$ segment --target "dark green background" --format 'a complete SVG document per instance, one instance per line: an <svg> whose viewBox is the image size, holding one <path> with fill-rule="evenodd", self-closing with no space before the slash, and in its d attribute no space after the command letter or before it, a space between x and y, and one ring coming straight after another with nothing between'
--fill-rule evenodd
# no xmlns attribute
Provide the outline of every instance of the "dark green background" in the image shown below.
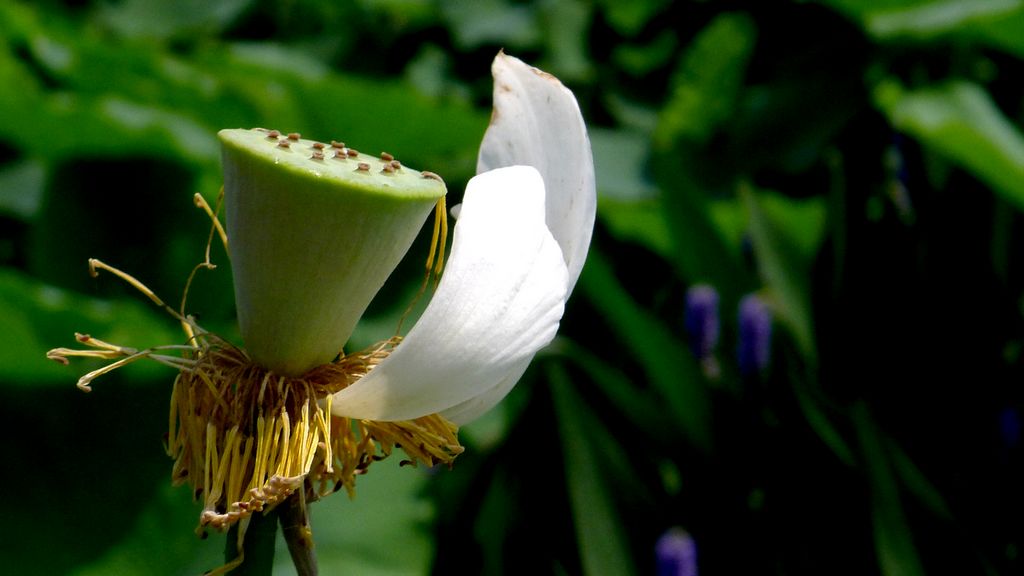
<svg viewBox="0 0 1024 576"><path fill-rule="evenodd" d="M1016 574L1023 569L1021 433L1024 284L1020 250L1024 201L1024 1L1006 0L742 2L441 0L1 2L0 7L0 424L3 428L0 566L15 574L194 574L218 565L224 536L201 541L192 534L199 512L186 488L169 487L170 461L162 454L172 371L141 364L97 380L90 396L73 386L91 362L62 367L43 358L48 348L72 345L75 330L137 348L182 341L174 321L110 275L89 278L85 259L95 256L134 274L170 302L176 302L190 270L201 260L209 226L190 201L197 190L213 201L220 186L216 130L260 125L397 155L405 164L444 175L454 205L472 172L490 108L490 61L500 48L560 77L576 94L593 137L600 209L591 253L555 343L542 353L506 403L462 432L468 450L452 471L409 470L385 460L361 480L355 502L338 494L313 507L314 529L324 574L653 574L655 539L671 526L683 526L697 540L702 574ZM720 378L707 378L685 344L684 295L699 282L713 285L721 296ZM771 364L760 377L740 377L736 364L736 305L751 291L765 297L775 313ZM206 327L237 341L227 256L215 245L217 271L200 273L188 305ZM387 335L414 292L427 242L424 236L374 305L353 346ZM278 553L278 573L291 571L286 554Z"/></svg>

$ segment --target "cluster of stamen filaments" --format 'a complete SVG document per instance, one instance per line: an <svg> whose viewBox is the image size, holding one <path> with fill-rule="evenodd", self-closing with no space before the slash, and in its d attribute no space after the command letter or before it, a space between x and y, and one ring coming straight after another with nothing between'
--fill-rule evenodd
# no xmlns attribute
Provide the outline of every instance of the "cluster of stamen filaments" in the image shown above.
<svg viewBox="0 0 1024 576"><path fill-rule="evenodd" d="M204 504L199 526L222 529L289 496L309 479L308 488L316 498L344 488L353 496L356 476L366 472L371 463L388 456L397 445L409 456L408 464L449 464L461 451L454 426L437 414L402 422L376 422L331 416L331 395L359 379L387 356L398 341L397 337L366 350L318 367L299 377L283 377L253 364L240 349L208 336L196 353L194 365L180 371L174 386L167 451L175 461L173 479L176 484L188 482Z"/></svg>
<svg viewBox="0 0 1024 576"><path fill-rule="evenodd" d="M117 346L82 334L76 338L94 350L55 349L49 356L64 362L68 356L88 356L119 360L109 365L114 368L146 356L179 369L172 395L166 451L175 461L172 476L174 485L188 483L204 505L197 531L203 533L208 528L223 530L240 520L279 503L299 489L307 490L306 498L319 498L343 488L354 497L356 477L365 473L373 462L386 458L398 446L409 456L402 465L450 465L463 450L457 439L457 427L436 413L412 420L388 422L353 419L331 415L332 394L359 380L390 354L401 339L396 336L364 351L346 355L297 377L285 377L266 370L250 360L244 351L205 331L189 320L194 346L171 346L141 351ZM110 370L102 369L83 377L79 387L88 390L91 379ZM173 350L184 355L166 354Z"/></svg>

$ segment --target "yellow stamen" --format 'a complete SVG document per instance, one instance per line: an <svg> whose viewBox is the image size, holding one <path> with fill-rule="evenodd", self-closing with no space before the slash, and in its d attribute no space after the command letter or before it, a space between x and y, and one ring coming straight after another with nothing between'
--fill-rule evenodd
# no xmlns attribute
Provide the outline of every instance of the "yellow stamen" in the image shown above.
<svg viewBox="0 0 1024 576"><path fill-rule="evenodd" d="M447 213L445 197L443 195L435 204L434 221L431 242L426 262L424 279L419 290L404 312L396 328L396 334L400 333L405 320L411 312L430 284L430 277L434 275L434 289L437 288L443 268L447 237Z"/></svg>

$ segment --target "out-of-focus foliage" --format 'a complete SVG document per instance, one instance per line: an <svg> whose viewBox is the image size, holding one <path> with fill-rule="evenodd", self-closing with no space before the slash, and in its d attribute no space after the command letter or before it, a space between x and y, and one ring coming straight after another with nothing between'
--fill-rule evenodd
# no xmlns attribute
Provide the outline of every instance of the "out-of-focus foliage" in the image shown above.
<svg viewBox="0 0 1024 576"><path fill-rule="evenodd" d="M161 451L172 372L146 364L100 378L88 397L73 385L94 363L60 366L44 359L47 348L73 345L74 331L135 347L181 342L175 321L111 275L89 278L85 260L93 256L132 273L174 306L205 248L210 224L191 204L195 191L215 203L220 181L216 130L259 125L394 153L406 164L444 175L455 204L470 175L490 110L490 59L502 48L560 77L576 93L591 130L599 192L599 216L592 252L556 340L502 405L461 432L468 449L451 471L400 470L396 462L378 462L361 482L355 502L339 494L312 506L322 573L650 574L655 570L654 543L672 526L693 535L703 573L853 574L1018 573L1024 568L1022 414L1024 407L1024 268L1020 266L1024 200L1024 3L1020 0L829 0L776 2L349 0L326 2L103 0L76 2L0 0L0 327L0 414L8 457L0 487L9 496L0 535L5 572L52 574L195 574L219 564L224 536L201 540L192 534L199 511L186 490L169 487L170 463ZM228 257L214 245L215 270L198 273L186 306L207 328L237 340ZM388 333L416 290L428 238L421 238L355 337L358 345ZM738 364L738 302L751 293L769 304L773 319L770 363L752 370ZM719 293L720 338L712 358L695 357L684 320L686 290L707 283ZM287 554L280 549L277 572L289 573Z"/></svg>

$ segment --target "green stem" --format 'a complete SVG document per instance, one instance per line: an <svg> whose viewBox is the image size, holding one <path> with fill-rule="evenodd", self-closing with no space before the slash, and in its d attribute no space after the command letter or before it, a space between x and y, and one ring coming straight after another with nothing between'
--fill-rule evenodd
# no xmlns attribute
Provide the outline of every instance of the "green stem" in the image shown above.
<svg viewBox="0 0 1024 576"><path fill-rule="evenodd" d="M245 533L243 545L244 561L236 568L230 572L231 576L271 576L273 571L275 543L279 512L275 509L264 513L256 513L251 516ZM239 524L235 523L228 532L225 548L225 561L230 562L236 558L239 552L237 544Z"/></svg>
<svg viewBox="0 0 1024 576"><path fill-rule="evenodd" d="M298 576L314 576L318 575L318 569L305 494L305 490L298 490L279 506L280 521L284 537L297 572Z"/></svg>

